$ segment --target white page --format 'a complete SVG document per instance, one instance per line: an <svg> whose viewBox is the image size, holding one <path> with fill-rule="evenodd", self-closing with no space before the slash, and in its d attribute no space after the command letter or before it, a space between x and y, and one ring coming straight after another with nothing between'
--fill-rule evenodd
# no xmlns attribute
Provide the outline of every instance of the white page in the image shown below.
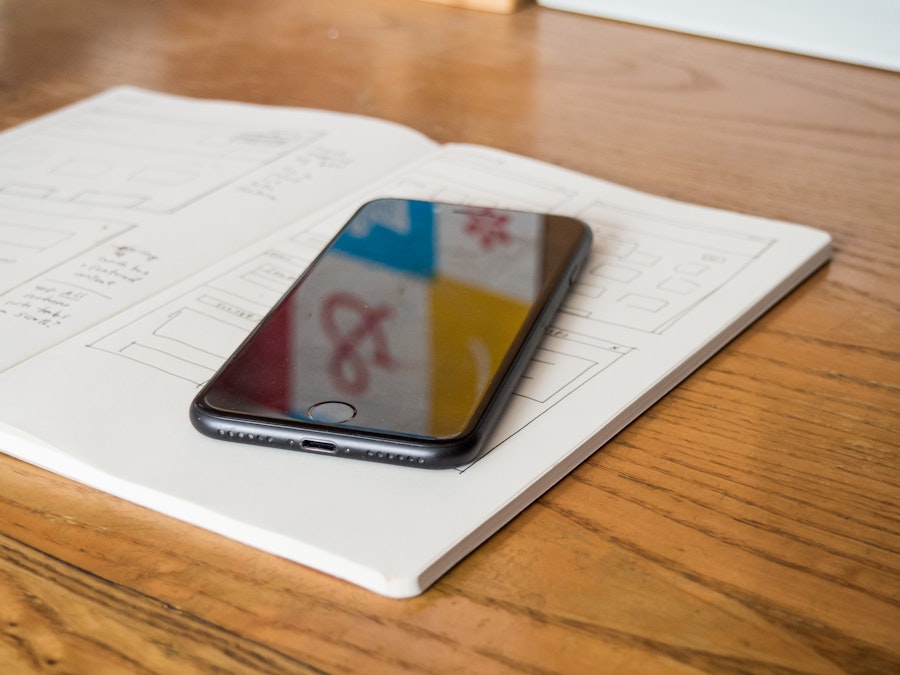
<svg viewBox="0 0 900 675"><path fill-rule="evenodd" d="M765 309L829 257L829 237L811 229L696 207L647 196L543 164L484 148L448 146L339 206L320 212L148 302L0 376L0 446L15 455L123 497L387 595L401 597L417 594L688 374ZM188 407L197 389L302 266L365 198L374 195L425 198L564 213L584 217L596 232L591 261L549 334L495 434L492 452L465 470L432 471L367 463L222 442L199 435L188 422Z"/></svg>
<svg viewBox="0 0 900 675"><path fill-rule="evenodd" d="M382 121L325 112L184 99L120 87L0 135L0 333L5 336L0 358L0 371L264 237L295 218L310 213L436 147L420 133Z"/></svg>

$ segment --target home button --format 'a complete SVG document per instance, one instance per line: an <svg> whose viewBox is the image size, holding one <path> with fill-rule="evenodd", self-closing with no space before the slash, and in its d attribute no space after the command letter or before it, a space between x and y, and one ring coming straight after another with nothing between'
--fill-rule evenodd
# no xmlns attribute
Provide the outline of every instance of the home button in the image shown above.
<svg viewBox="0 0 900 675"><path fill-rule="evenodd" d="M345 422L351 419L356 415L357 411L355 407L347 403L338 401L326 401L315 404L308 409L308 414L311 419L315 421L324 423L337 424Z"/></svg>

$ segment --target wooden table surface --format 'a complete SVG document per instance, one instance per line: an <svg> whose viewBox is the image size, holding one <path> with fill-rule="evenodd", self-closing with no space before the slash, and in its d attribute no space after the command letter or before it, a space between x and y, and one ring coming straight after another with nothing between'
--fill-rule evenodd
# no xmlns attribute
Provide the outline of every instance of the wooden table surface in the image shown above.
<svg viewBox="0 0 900 675"><path fill-rule="evenodd" d="M144 509L0 455L0 672L31 672L543 672L900 673L900 269L900 75L531 7L510 16L492 15L411 0L0 0L0 127L6 128L120 83L180 94L349 111L409 124L437 140L489 144L664 196L816 226L833 234L836 251L832 262L417 599L394 601Z"/></svg>

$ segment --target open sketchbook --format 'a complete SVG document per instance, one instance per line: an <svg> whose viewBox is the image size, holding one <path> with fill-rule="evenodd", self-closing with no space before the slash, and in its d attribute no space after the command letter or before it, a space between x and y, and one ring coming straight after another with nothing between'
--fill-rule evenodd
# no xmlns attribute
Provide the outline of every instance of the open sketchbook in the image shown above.
<svg viewBox="0 0 900 675"><path fill-rule="evenodd" d="M327 112L184 99L128 88L119 88L0 134L0 450L126 499L393 597L415 596L690 373L829 257L830 237L813 229L688 205L649 196L542 163L483 147L436 144L412 130L381 121ZM432 471L359 462L217 441L199 435L188 421L188 406L197 391L359 204L375 196L398 196L563 213L585 218L596 234L590 263L551 328L482 459L460 470Z"/></svg>

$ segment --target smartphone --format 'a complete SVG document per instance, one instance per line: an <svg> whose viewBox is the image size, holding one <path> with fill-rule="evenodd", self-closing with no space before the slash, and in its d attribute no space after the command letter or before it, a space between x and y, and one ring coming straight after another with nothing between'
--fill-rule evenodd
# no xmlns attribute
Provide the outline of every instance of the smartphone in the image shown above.
<svg viewBox="0 0 900 675"><path fill-rule="evenodd" d="M204 434L224 440L422 468L447 468L468 464L483 454L489 435L550 322L585 261L591 244L591 230L580 220L562 216L403 199L380 199L363 205L194 399L189 415L195 428Z"/></svg>

